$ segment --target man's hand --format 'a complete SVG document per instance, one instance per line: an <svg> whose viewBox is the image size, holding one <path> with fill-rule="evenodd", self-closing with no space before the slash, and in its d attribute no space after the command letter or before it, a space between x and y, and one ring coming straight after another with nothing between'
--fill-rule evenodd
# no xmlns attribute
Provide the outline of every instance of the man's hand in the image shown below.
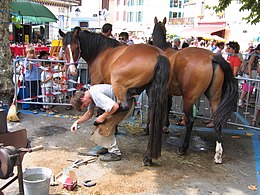
<svg viewBox="0 0 260 195"><path fill-rule="evenodd" d="M74 132L76 132L78 128L78 125L76 120L71 127L71 131Z"/></svg>
<svg viewBox="0 0 260 195"><path fill-rule="evenodd" d="M98 123L103 123L106 119L105 115L104 117L104 112L103 114L97 117L96 120Z"/></svg>

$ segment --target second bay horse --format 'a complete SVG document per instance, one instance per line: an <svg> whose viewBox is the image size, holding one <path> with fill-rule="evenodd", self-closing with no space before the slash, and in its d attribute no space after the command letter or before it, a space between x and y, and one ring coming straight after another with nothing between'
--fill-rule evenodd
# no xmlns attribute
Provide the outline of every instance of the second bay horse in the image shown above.
<svg viewBox="0 0 260 195"><path fill-rule="evenodd" d="M168 59L162 50L154 46L144 44L140 44L128 46L123 46L117 41L99 34L86 31L82 31L78 26L73 31L65 33L59 30L59 33L63 38L62 46L66 60L72 74L74 74L76 70L76 66L79 59L81 57L88 63L90 73L91 85L104 83L112 85L117 101L120 105L120 109L129 110L132 96L135 95L139 95L145 88L149 96L150 118L151 118L150 129L150 135L146 153L143 162L144 165L151 165L153 158L157 159L161 154L162 131L166 115L167 105L167 96L161 94L168 94L168 85L170 70L170 65ZM115 119L118 112L115 112L107 122ZM112 127L105 127L108 129Z"/></svg>
<svg viewBox="0 0 260 195"><path fill-rule="evenodd" d="M162 49L170 60L170 74L169 95L171 100L171 96L182 96L183 102L183 111L185 115L186 125L186 133L184 141L182 145L179 149L180 154L186 154L189 147L189 143L194 121L193 112L193 106L195 102L201 95L205 94L205 95L209 101L213 116L213 122L217 137L216 146L216 151L214 159L215 163L222 163L222 152L223 150L221 142L221 133L223 125L226 123L230 115L235 109L238 96L238 87L237 82L232 73L229 63L220 55L215 55L210 51L202 48L188 47L178 51L170 47L166 40L166 30L165 28L166 18L164 18L163 22L159 22L155 16L154 22L155 24L152 36L154 45ZM169 117L168 119L168 126L169 124Z"/></svg>

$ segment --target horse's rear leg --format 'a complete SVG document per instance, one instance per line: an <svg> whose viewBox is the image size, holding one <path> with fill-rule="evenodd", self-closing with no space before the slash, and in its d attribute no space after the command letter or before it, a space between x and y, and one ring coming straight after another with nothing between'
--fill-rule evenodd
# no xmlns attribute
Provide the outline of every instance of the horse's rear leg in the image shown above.
<svg viewBox="0 0 260 195"><path fill-rule="evenodd" d="M193 107L191 106L189 106L189 108L186 112L184 108L184 112L186 117L186 132L184 140L182 147L179 148L179 154L184 155L188 154L187 153L187 151L189 147L189 145L191 133L193 126L194 122L193 111Z"/></svg>
<svg viewBox="0 0 260 195"><path fill-rule="evenodd" d="M222 130L222 125L220 124L215 124L213 120L214 127L215 125L215 130L217 137L215 152L214 161L217 164L221 164L222 162L222 155L223 151L222 144L221 134ZM207 92L206 95L209 101L211 109L212 109L212 114L214 115L220 103L219 104L221 97L220 93L216 93L215 91L215 95L210 96Z"/></svg>
<svg viewBox="0 0 260 195"><path fill-rule="evenodd" d="M222 155L223 151L221 139L221 130L217 130L217 134L218 140L217 139L216 144L215 153L214 160L216 164L221 164L222 162Z"/></svg>

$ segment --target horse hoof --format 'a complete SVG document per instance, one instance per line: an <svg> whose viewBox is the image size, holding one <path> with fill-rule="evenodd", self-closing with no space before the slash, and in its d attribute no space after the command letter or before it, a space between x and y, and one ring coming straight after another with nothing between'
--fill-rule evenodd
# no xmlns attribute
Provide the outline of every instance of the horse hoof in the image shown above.
<svg viewBox="0 0 260 195"><path fill-rule="evenodd" d="M215 164L222 164L222 158L220 157L221 158L217 157L214 157L214 160Z"/></svg>
<svg viewBox="0 0 260 195"><path fill-rule="evenodd" d="M151 166L152 162L152 159L151 159L147 157L146 156L143 160L143 166Z"/></svg>
<svg viewBox="0 0 260 195"><path fill-rule="evenodd" d="M147 128L145 128L144 131L146 135L149 135L149 129Z"/></svg>
<svg viewBox="0 0 260 195"><path fill-rule="evenodd" d="M187 154L187 150L182 147L180 149L179 147L178 154L181 155L186 155Z"/></svg>

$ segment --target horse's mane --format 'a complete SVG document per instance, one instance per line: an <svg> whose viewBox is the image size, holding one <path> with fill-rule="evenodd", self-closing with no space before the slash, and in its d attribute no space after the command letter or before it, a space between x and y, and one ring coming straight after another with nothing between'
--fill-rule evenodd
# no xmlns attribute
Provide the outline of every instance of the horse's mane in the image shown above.
<svg viewBox="0 0 260 195"><path fill-rule="evenodd" d="M157 46L158 47L163 50L169 47L170 47L168 43L166 41L166 35L164 25L162 22L159 22L155 24L152 35L153 41L153 45Z"/></svg>
<svg viewBox="0 0 260 195"><path fill-rule="evenodd" d="M79 38L81 46L81 50L86 56L85 57L90 60L91 59L95 58L98 54L108 48L114 48L122 45L117 40L110 38L107 37L101 34L96 33L87 31L80 31Z"/></svg>
<svg viewBox="0 0 260 195"><path fill-rule="evenodd" d="M68 32L63 38L63 43L66 44L78 44L79 40L82 57L88 62L92 61L98 54L108 48L113 48L122 45L117 40L110 38L107 37L101 34L96 33L87 31L80 31L78 37L74 36L72 32Z"/></svg>

